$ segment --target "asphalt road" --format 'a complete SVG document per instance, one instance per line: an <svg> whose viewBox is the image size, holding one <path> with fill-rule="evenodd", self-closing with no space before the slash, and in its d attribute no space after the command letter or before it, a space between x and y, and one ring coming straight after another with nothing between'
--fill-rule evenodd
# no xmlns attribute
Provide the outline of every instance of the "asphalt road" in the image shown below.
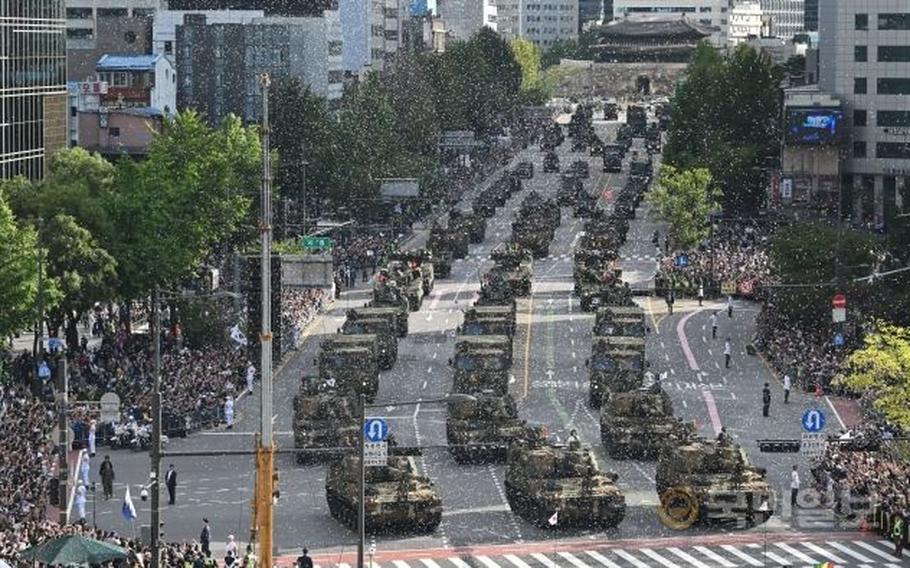
<svg viewBox="0 0 910 568"><path fill-rule="evenodd" d="M552 435L563 439L575 427L583 443L593 446L602 467L616 471L629 504L624 522L612 531L541 531L510 513L503 491L504 468L500 465L457 466L445 449L445 407L429 405L395 407L395 402L438 398L450 391L452 371L446 364L454 349L454 330L461 322L461 309L471 305L479 289L479 275L490 267L489 250L509 237L513 210L530 189L555 197L559 175L542 173L542 153L533 147L512 160L533 159L536 174L488 223L486 242L471 246L469 258L454 263L451 278L441 281L410 320L410 334L399 342L399 358L394 368L382 374L378 402L389 406L376 412L386 418L400 443L425 447L420 466L434 481L446 507L442 523L436 533L427 536L389 535L372 541L379 549L456 547L480 544L506 544L569 537L631 539L675 534L655 517L654 463L610 460L600 448L598 415L587 404L587 375L584 362L590 354L592 315L583 313L572 295L572 252L583 223L565 208L547 259L535 261L532 298L519 301L519 328L515 338L512 390L524 419L546 425ZM727 317L720 302L677 301L673 316L660 299L638 298L650 314L651 333L647 340L647 356L655 370L670 373L664 385L671 394L677 416L697 421L701 435L713 437L722 425L746 448L755 463L768 468L771 483L788 495L790 466L800 464L804 480L809 472L797 455L759 455L755 439L800 437L800 413L818 403L811 397L794 392L789 405L783 406L781 389L759 357L746 355L746 345L754 332L755 305L736 302L733 319ZM165 458L176 466L180 480L177 505L163 507L164 532L168 541L197 538L204 516L212 522L213 540L221 543L232 533L245 542L249 534L250 502L254 481L252 456ZM290 455L279 455L281 497L276 510L276 538L280 549L347 550L356 545L356 535L329 516L324 494L324 465L298 466ZM346 292L331 311L314 321L299 353L277 373L274 422L280 448L292 448L291 403L301 376L314 372L313 360L321 339L341 326L346 308L368 301L367 288ZM167 451L229 450L252 449L258 424L258 391L238 402L239 421L232 432L216 429L169 442ZM621 254L624 274L636 287L647 286L657 267L650 234L663 228L641 209ZM134 496L147 477L148 456L123 451L111 453L117 474L117 500L97 503L97 523L125 533L132 529L119 514L124 484L130 482ZM570 153L568 141L559 150L562 166L582 157L591 163L591 176L584 185L592 193L623 186L626 174L605 174L588 153ZM782 509L761 531L808 530ZM760 392L765 380L775 386L771 418L761 417ZM712 310L720 310L718 339L712 341L707 320ZM723 341L730 336L734 351L730 370L723 367ZM614 138L616 123L596 123L603 139ZM148 522L147 503L138 503L139 525Z"/></svg>

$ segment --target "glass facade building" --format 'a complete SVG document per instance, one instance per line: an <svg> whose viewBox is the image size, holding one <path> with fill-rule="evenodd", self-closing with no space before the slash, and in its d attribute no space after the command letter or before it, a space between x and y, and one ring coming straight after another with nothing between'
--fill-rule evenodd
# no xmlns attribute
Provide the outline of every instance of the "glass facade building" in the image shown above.
<svg viewBox="0 0 910 568"><path fill-rule="evenodd" d="M63 0L0 0L0 178L5 179L20 175L36 180L44 176L48 156L65 145L67 132L66 123L66 28Z"/></svg>

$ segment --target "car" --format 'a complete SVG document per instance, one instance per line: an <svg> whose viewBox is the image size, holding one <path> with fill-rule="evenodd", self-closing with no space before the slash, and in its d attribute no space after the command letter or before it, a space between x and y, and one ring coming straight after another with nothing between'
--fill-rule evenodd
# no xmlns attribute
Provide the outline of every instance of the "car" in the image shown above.
<svg viewBox="0 0 910 568"><path fill-rule="evenodd" d="M534 174L534 167L532 162L528 161L522 161L517 164L514 173L521 179L532 179Z"/></svg>
<svg viewBox="0 0 910 568"><path fill-rule="evenodd" d="M545 154L543 161L543 169L544 173L559 172L559 158L555 152L550 151Z"/></svg>

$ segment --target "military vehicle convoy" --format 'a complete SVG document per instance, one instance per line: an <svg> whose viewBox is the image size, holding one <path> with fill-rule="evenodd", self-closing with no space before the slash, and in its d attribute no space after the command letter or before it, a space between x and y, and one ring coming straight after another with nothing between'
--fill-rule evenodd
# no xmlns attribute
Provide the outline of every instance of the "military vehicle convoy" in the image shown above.
<svg viewBox="0 0 910 568"><path fill-rule="evenodd" d="M579 195L584 192L581 176L580 178L575 171L570 171L560 175L560 185L557 191L557 203L561 206L574 206Z"/></svg>
<svg viewBox="0 0 910 568"><path fill-rule="evenodd" d="M735 524L739 527L755 526L766 522L772 514L771 498L772 490L766 479L766 470L752 465L743 449L730 441L714 440L694 437L679 445L669 445L660 454L656 469L656 487L664 512L686 510L694 517L680 520L684 527L694 523Z"/></svg>
<svg viewBox="0 0 910 568"><path fill-rule="evenodd" d="M624 392L611 393L604 399L600 419L601 440L609 456L615 459L655 459L663 448L670 444L678 444L690 438L695 432L693 424L689 422L683 422L673 416L672 404L669 395L658 386Z"/></svg>
<svg viewBox="0 0 910 568"><path fill-rule="evenodd" d="M623 392L643 387L645 356L644 339L635 337L595 337L592 346L592 356L586 362L589 372L589 404L596 409L601 406L604 396L612 392Z"/></svg>
<svg viewBox="0 0 910 568"><path fill-rule="evenodd" d="M390 449L387 466L365 468L365 531L370 534L398 530L410 532L425 533L434 531L441 521L442 507L441 498L429 478L419 475L415 459L412 455L396 455L394 449ZM359 456L349 455L331 464L327 473L325 484L326 495L330 513L334 518L352 530L356 530L359 516Z"/></svg>
<svg viewBox="0 0 910 568"><path fill-rule="evenodd" d="M379 386L379 365L375 351L369 347L359 346L339 346L328 349L321 349L316 358L315 363L318 369L318 376L322 379L333 383L338 391L351 391L357 394L363 393L368 402L372 402L377 394Z"/></svg>
<svg viewBox="0 0 910 568"><path fill-rule="evenodd" d="M492 300L506 301L529 294L531 289L532 271L532 261L531 256L525 248L515 244L508 244L498 247L492 251L491 258L496 263L494 267L481 277L481 298Z"/></svg>
<svg viewBox="0 0 910 568"><path fill-rule="evenodd" d="M380 269L373 285L373 300L375 305L402 305L402 296L407 302L407 309L411 311L418 311L424 296L423 278L420 270L411 268L405 264L397 261L391 261L388 266Z"/></svg>
<svg viewBox="0 0 910 568"><path fill-rule="evenodd" d="M550 199L545 200L536 192L532 190L523 200L516 215L519 218L535 217L545 220L547 227L554 230L560 225L561 219L560 211L558 205L554 200Z"/></svg>
<svg viewBox="0 0 910 568"><path fill-rule="evenodd" d="M427 246L433 253L437 257L446 253L450 254L453 259L460 259L468 255L469 237L465 231L452 228L446 228L441 226L438 222L433 222L428 239Z"/></svg>
<svg viewBox="0 0 910 568"><path fill-rule="evenodd" d="M387 318L378 318L347 319L337 333L347 336L375 335L379 343L380 351L380 368L384 370L391 369L397 360L398 350L397 333Z"/></svg>
<svg viewBox="0 0 910 568"><path fill-rule="evenodd" d="M511 337L515 336L516 316L514 306L479 306L475 305L464 312L463 323L457 330L459 334L468 335L505 335Z"/></svg>
<svg viewBox="0 0 910 568"><path fill-rule="evenodd" d="M596 312L593 336L624 336L644 338L648 328L645 321L645 311L637 305L629 306L620 306L612 305L600 308Z"/></svg>
<svg viewBox="0 0 910 568"><path fill-rule="evenodd" d="M473 212L467 213L457 209L453 209L449 214L449 226L458 232L467 234L470 243L478 244L484 242L487 222L485 217Z"/></svg>
<svg viewBox="0 0 910 568"><path fill-rule="evenodd" d="M474 401L457 401L448 403L448 415L446 423L447 442L453 459L458 463L487 463L505 461L510 443L523 438L527 435L527 424L519 418L515 402L510 395L497 395L489 391L473 393Z"/></svg>
<svg viewBox="0 0 910 568"><path fill-rule="evenodd" d="M386 351L383 347L384 344L376 334L341 334L339 333L334 336L330 336L321 343L320 347L322 351L329 352L349 348L364 348L369 350L371 354L371 364L375 363L381 371L390 369L394 366L395 358L392 353Z"/></svg>
<svg viewBox="0 0 910 568"><path fill-rule="evenodd" d="M355 393L328 387L315 377L307 377L303 379L300 392L293 398L293 424L294 448L302 450L322 450L311 452L297 452L296 461L301 464L337 457L338 452L356 448L359 440L359 430L358 425L359 415L358 408L359 402Z"/></svg>
<svg viewBox="0 0 910 568"><path fill-rule="evenodd" d="M411 272L412 276L416 278L418 271L422 283L423 293L424 297L432 292L435 280L435 274L433 258L433 253L429 250L419 249L411 251L399 251L392 253L389 257L390 261L390 267L394 265Z"/></svg>
<svg viewBox="0 0 910 568"><path fill-rule="evenodd" d="M505 486L506 497L512 511L531 523L542 528L576 526L610 528L618 525L625 516L625 497L616 484L618 477L615 473L600 470L591 450L576 444L571 446L555 445L548 442L541 433L533 434L537 429L531 429L532 434L525 439L510 446L506 463ZM549 522L556 514L556 524Z"/></svg>
<svg viewBox="0 0 910 568"><path fill-rule="evenodd" d="M480 350L500 350L505 353L510 365L512 364L513 353L512 340L511 336L504 335L471 334L473 335L458 335L455 340L456 346L456 353L461 352L474 352Z"/></svg>
<svg viewBox="0 0 910 568"><path fill-rule="evenodd" d="M390 327L398 337L402 338L407 336L409 328L408 319L409 312L406 307L398 305L389 306L383 305L376 305L375 298L372 306L351 309L346 312L347 321L358 321L366 319L381 319L387 322Z"/></svg>
<svg viewBox="0 0 910 568"><path fill-rule="evenodd" d="M454 368L453 391L457 393L470 394L480 392L489 391L498 396L503 396L508 393L508 388L512 361L509 353L500 348L474 348L465 344L456 345L455 356L449 363Z"/></svg>

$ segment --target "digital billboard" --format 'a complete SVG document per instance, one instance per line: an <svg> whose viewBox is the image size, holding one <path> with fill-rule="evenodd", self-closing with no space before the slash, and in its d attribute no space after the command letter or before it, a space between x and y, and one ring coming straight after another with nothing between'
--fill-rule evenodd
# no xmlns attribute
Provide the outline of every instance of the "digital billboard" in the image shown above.
<svg viewBox="0 0 910 568"><path fill-rule="evenodd" d="M787 108L786 142L790 144L803 145L834 145L841 142L845 125L843 124L844 116L842 110L830 108Z"/></svg>

